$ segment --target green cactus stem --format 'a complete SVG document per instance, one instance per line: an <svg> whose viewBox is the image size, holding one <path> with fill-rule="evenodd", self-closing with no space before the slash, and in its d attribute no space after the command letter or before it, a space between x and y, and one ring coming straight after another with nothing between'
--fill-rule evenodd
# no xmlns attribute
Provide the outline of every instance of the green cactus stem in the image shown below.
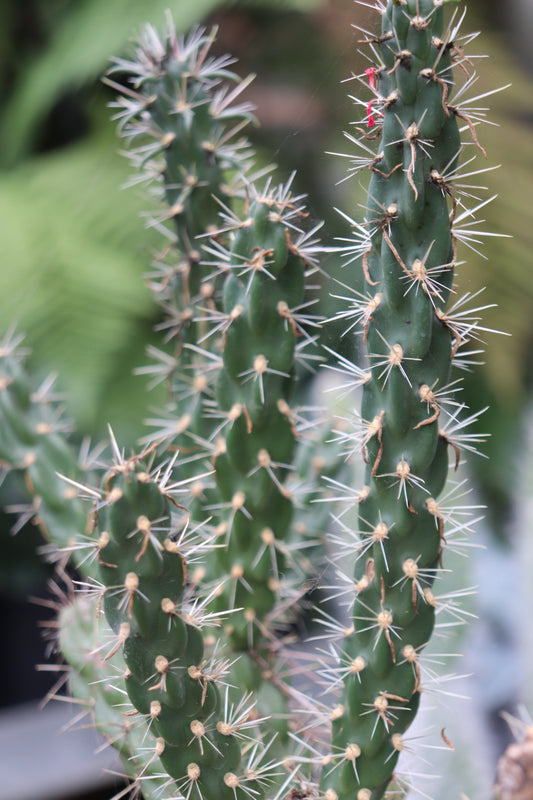
<svg viewBox="0 0 533 800"><path fill-rule="evenodd" d="M70 445L66 437L70 430L61 400L54 391L54 380L50 377L39 383L31 376L26 367L27 349L21 346L23 337L10 330L0 343L0 462L3 468L19 474L31 498L28 513L40 527L49 546L50 560L66 563L71 555L74 564L83 571L83 566L91 554L83 548L78 538L85 531L86 515L82 502L76 498L77 491L63 481L58 473L79 481L84 473L77 453Z"/></svg>
<svg viewBox="0 0 533 800"><path fill-rule="evenodd" d="M203 627L216 625L217 618L205 610L207 599L197 597L188 578L189 561L199 552L203 553L208 545L209 534L189 527L189 517L183 506L174 500L174 493L183 491L183 481L173 481L174 460L155 469L146 460L148 453L126 458L112 437L114 461L104 476L100 490L90 490L99 496L90 515L95 527L92 535L101 542L105 535L106 543L100 550L99 580L87 584L87 590L99 597L113 634L104 657L105 661L122 650L126 665L124 683L134 712L155 737L155 750L151 755L159 759L169 777L166 785L173 791L190 792L194 789L203 796L242 797L250 791L262 797L262 785L269 780L271 765L262 761L263 749L247 756L241 765L242 730L251 726L247 715L235 717L233 706L224 701L224 678L230 665L226 658L204 654Z"/></svg>
<svg viewBox="0 0 533 800"><path fill-rule="evenodd" d="M219 227L220 207L231 207L242 189L242 177L247 174L253 161L249 144L240 134L253 117L248 102L236 102L252 78L242 80L229 69L234 60L227 56L215 57L210 53L215 33L198 29L185 37L178 35L170 17L162 37L150 26L146 26L136 43L130 59L116 59L111 73L120 73L127 86L106 81L121 93L111 105L117 108L118 132L128 145L127 153L136 171L131 183L146 182L157 203L149 222L164 236L164 249L155 257L150 283L164 316L159 328L172 343L172 352L152 348L153 364L138 371L152 376L155 382L168 381L170 408L167 414L165 436L194 457L197 441L208 438L213 427L204 412L204 405L212 401L217 362L209 354L220 355L218 338L209 336L211 316L221 310L221 278L210 279L211 268L203 262L202 246L206 236ZM156 424L160 436L160 420Z"/></svg>
<svg viewBox="0 0 533 800"><path fill-rule="evenodd" d="M338 629L340 665L333 673L335 684L342 675L344 690L332 718L331 766L322 771L322 788L328 800L380 800L386 793L402 748L402 736L416 715L423 686L418 657L432 634L436 613L448 610L447 598L438 596L432 585L441 572L446 540L445 516L437 501L448 478L450 452L456 467L463 445L472 450L468 437L462 438L457 384L450 371L461 346L476 335L476 323L458 328L448 304L452 290L460 234L455 226L458 201L453 181L462 150L458 121L463 120L481 151L474 127L464 113L453 105L453 62L469 72L471 64L460 49L453 21L445 28L443 3L432 0L398 0L379 7L382 18L381 34L368 38L375 61L364 73L373 98L361 104L366 114L357 129L366 152L368 139L376 142L376 156L353 159L355 173L365 166L371 170L366 217L362 225L353 222L355 238L347 250L363 270L367 293L355 294L345 318L360 323L368 353L369 369L360 381L363 391L358 430L343 435L348 451L362 450L366 466L365 486L359 494L359 533L355 547L354 600L348 632ZM346 500L354 503L354 493L346 490Z"/></svg>
<svg viewBox="0 0 533 800"><path fill-rule="evenodd" d="M250 186L250 204L244 217L231 220L235 229L228 250L219 247L221 269L228 273L224 286L224 306L225 318L222 368L217 385L217 400L221 415L227 419L217 438L219 444L213 462L223 507L218 513L219 533L226 546L216 551L219 563L229 576L229 587L220 598L222 602L245 610L233 616L231 638L239 651L256 647L261 628L277 603L290 552L285 544L293 518L293 504L289 482L293 468L296 431L290 404L298 359L306 357L299 344L314 344L305 327L304 296L307 273L316 269L313 242L298 227L298 218L304 215L302 198L293 196L288 185L272 188L269 184L264 192Z"/></svg>
<svg viewBox="0 0 533 800"><path fill-rule="evenodd" d="M118 650L109 657L111 632L103 615L98 613L98 599L85 592L77 592L59 612L59 644L61 653L69 665L59 667L66 670L70 692L76 700L75 712L71 725L93 725L105 742L119 753L125 774L142 792L143 800L158 800L168 779L165 774L157 753L161 745L149 731L138 725L132 707L128 709L127 698L124 687L126 667L122 652Z"/></svg>

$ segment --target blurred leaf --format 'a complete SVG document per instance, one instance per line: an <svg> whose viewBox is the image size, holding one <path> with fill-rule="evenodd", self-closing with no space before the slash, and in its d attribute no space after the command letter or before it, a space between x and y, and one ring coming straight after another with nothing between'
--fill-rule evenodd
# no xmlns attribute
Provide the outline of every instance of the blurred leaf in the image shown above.
<svg viewBox="0 0 533 800"><path fill-rule="evenodd" d="M165 9L171 7L178 30L187 29L213 8L220 0L180 0L176 3L164 0L88 0L84 2L71 3L49 46L38 61L31 64L23 77L19 88L5 112L4 125L9 136L5 136L6 155L8 160L16 158L27 148L29 140L39 121L65 89L79 86L104 71L111 55L121 52L129 39L147 19L157 24L162 22Z"/></svg>
<svg viewBox="0 0 533 800"><path fill-rule="evenodd" d="M107 383L117 370L117 358L123 363L123 353L134 339L138 344L140 330L147 331L154 308L152 296L143 284L142 275L148 268L154 241L139 218L141 204L135 192L119 190L129 171L126 162L114 153L114 142L96 140L32 161L5 175L0 187L0 239L2 243L0 270L0 314L3 329L16 322L19 329L28 332L28 343L34 350L35 361L60 371L82 428L92 427L99 415L99 407L106 406ZM126 403L135 406L134 384L142 396L143 384L138 378L127 378L133 383L123 397ZM141 345L136 359L144 359Z"/></svg>
<svg viewBox="0 0 533 800"><path fill-rule="evenodd" d="M163 24L165 11L170 8L177 30L185 32L216 7L225 4L219 0L87 0L83 2L71 3L54 34L51 43L38 60L30 63L23 74L18 88L4 112L2 121L3 157L6 163L12 163L28 150L39 123L65 90L76 89L104 72L111 56L123 52L128 42L146 21L159 27ZM293 9L306 10L317 5L320 0L254 0L248 5L273 6L284 10Z"/></svg>

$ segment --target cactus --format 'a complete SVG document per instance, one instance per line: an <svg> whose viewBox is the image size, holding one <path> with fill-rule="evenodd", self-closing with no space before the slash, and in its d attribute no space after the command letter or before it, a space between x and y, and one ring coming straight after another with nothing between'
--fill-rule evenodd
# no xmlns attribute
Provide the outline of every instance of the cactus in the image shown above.
<svg viewBox="0 0 533 800"><path fill-rule="evenodd" d="M155 429L148 441L167 440L189 456L181 461L181 473L196 476L202 460L214 468L214 476L195 479L196 497L189 510L198 524L209 517L223 545L205 556L206 581L226 579L216 600L217 607L235 609L227 628L230 647L242 656L236 668L245 691L259 690L266 665L278 672L270 645L278 611L291 587L287 571L297 563L290 557L290 529L296 518L291 487L297 432L290 406L298 363L306 358L303 346L314 344L313 330L319 320L305 313L306 280L316 267L314 231L300 227L307 215L301 198L293 195L290 181L276 188L271 179L249 178L253 151L240 133L251 117L249 104L234 102L250 80L239 81L228 71L229 57L214 58L208 53L213 38L198 30L185 39L178 37L170 22L162 39L149 27L138 43L135 62L118 59L115 67L129 82L116 103L120 134L128 141L130 158L158 193L161 209L156 217L171 245L157 261L152 287L165 315L162 327L174 350L156 353L156 364L143 370L166 379L171 400L161 417L150 421ZM259 701L260 713L274 702L286 717L285 699L268 685ZM308 496L314 495L316 477L306 474L303 483ZM219 87L221 77L235 83L231 91ZM286 723L275 723L281 741L286 736ZM298 567L300 585L306 574Z"/></svg>
<svg viewBox="0 0 533 800"><path fill-rule="evenodd" d="M451 371L454 363L461 367L461 347L477 333L478 321L460 313L463 300L448 308L461 235L455 186L462 149L458 120L463 120L482 153L473 123L453 99L453 62L468 70L471 63L461 51L453 21L445 28L443 3L430 0L394 0L381 9L382 33L367 37L376 63L365 71L372 94L357 142L368 153L367 139L378 142L374 155L353 158L354 172L366 166L371 170L366 217L362 225L354 223L354 244L359 253L366 286L366 294L357 294L344 314L361 322L370 364L364 382L358 429L345 435L347 446L361 448L366 464L366 480L359 496L359 537L353 548L356 559L351 629L338 645L343 692L333 720L332 753L341 753L339 768L326 770L320 784L328 797L383 798L403 746L402 735L416 715L423 686L420 656L431 635L437 613L455 613L453 598L437 597L432 587L442 570L447 537L446 523L464 534L469 525L461 520L461 508L448 515L438 501L448 478L450 451L456 469L464 447L471 450L482 437L462 433L463 423L457 421L464 407L456 398L459 383Z"/></svg>
<svg viewBox="0 0 533 800"><path fill-rule="evenodd" d="M97 530L100 540L106 532L107 543L101 550L100 576L106 617L113 631L116 643L110 652L123 648L126 665L125 684L135 712L143 716L149 729L157 736L153 755L159 758L168 774L182 791L184 787L208 791L226 785L225 795L230 793L230 780L239 785L238 770L241 755L238 734L223 717L216 683L227 670L224 660L204 660L203 626L213 620L211 614L203 614L201 604L188 606L184 598L187 581L187 557L195 551L197 532L188 530L188 519L181 508L173 515L173 495L182 485L169 483L169 468L164 465L150 471L140 457L126 459L115 446L113 463L103 479L98 509ZM252 786L261 779L250 778Z"/></svg>
<svg viewBox="0 0 533 800"><path fill-rule="evenodd" d="M120 756L126 777L131 778L135 787L141 785L144 800L155 800L167 780L158 757L158 743L152 733L139 726L131 715L132 708L128 709L122 681L126 668L122 652L118 650L110 655L113 648L109 643L112 637L103 616L97 613L97 598L92 598L85 593L78 592L59 612L59 644L62 654L69 664L63 674L67 677L71 694L75 698L80 710L70 725L78 725L81 721L90 724L90 719L104 740L104 746L113 746Z"/></svg>
<svg viewBox="0 0 533 800"><path fill-rule="evenodd" d="M70 429L70 423L66 420L61 399L54 391L54 379L52 375L39 383L27 373L25 362L28 351L20 346L24 337L11 330L5 335L0 344L0 462L5 468L22 476L32 496L32 506L30 517L34 515L47 541L52 540L55 551L73 546L84 531L86 516L84 505L76 497L77 491L62 480L58 472L74 480L79 479L85 470L84 460L69 446L65 437ZM82 555L73 559L76 566L84 559Z"/></svg>
<svg viewBox="0 0 533 800"><path fill-rule="evenodd" d="M354 238L337 249L347 253L344 277L350 293L334 320L358 327L369 356L367 369L340 357L343 387L362 389L361 409L331 432L327 422L305 437L311 422L297 410L294 387L321 320L309 311L306 277L317 269L320 249L301 196L253 171L253 150L241 133L252 117L248 103L234 104L245 85L228 70L232 60L208 55L213 37L200 30L179 38L170 21L162 39L148 26L130 60L117 59L114 66L128 81L113 105L140 181L148 181L160 206L152 220L169 244L156 258L150 283L163 310L164 343L144 372L167 382L170 401L138 454L126 456L111 433L111 461L83 466L65 439L60 407L48 384L32 390L17 337L8 334L0 349L0 457L6 467L23 473L37 515L63 565L62 555L71 554L80 575L80 594L61 614L60 648L71 666L71 689L121 755L127 774L147 800L158 797L282 798L289 790L325 800L376 800L405 794L407 787L397 769L404 734L416 715L424 683L420 660L439 613L461 614L456 600L434 591L450 537L463 538L471 531L473 508L448 506L461 489L443 494L449 472L483 437L462 432L479 414L466 416L453 366L467 367L472 358L463 345L480 337L479 309L468 310L468 297L451 302L459 244L471 242L473 210L464 205L470 189L460 186L461 124L479 152L475 110L467 112L461 98L474 81L471 62L462 52L456 13L445 25L445 0L393 0L376 4L382 18L381 34L363 32L374 62L361 77L372 95L350 140L358 149L349 172L371 171L365 219L360 223L350 217ZM333 596L348 595L349 620L331 616L329 606L316 611L329 632L316 669L328 700L292 685L285 629L316 565L324 561L325 516L334 503L332 549L341 551ZM366 465L364 485L357 490L338 479L343 462L361 454ZM454 65L467 75L454 96ZM331 491L320 496L318 472ZM118 701L135 722L126 726Z"/></svg>

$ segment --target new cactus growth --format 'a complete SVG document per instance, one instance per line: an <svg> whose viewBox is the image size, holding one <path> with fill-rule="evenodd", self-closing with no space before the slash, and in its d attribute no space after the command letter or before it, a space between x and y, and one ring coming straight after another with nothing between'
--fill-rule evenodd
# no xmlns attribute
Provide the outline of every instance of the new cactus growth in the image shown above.
<svg viewBox="0 0 533 800"><path fill-rule="evenodd" d="M361 77L372 98L356 102L365 112L350 139L359 149L349 171L371 170L365 219L353 224L344 275L353 292L335 318L346 321L348 335L357 325L369 355L366 368L341 358L342 388L362 388L361 410L340 431L303 436L311 421L296 408L293 389L322 320L309 310L306 279L317 268L320 249L300 196L262 176L252 177L253 151L240 133L252 116L248 103L234 103L247 84L228 71L232 59L210 57L211 37L200 31L181 39L170 22L162 39L148 26L130 60L116 59L115 68L129 80L114 104L132 161L155 192L160 207L152 221L166 237L166 248L155 260L151 284L163 310L164 350L152 351L157 362L142 371L168 383L170 401L138 455L125 456L111 433L111 463L82 468L62 435L59 411L50 392L31 390L16 337L7 337L0 350L0 456L7 467L23 473L38 516L60 558L70 552L80 575L80 594L62 614L60 647L73 669L71 688L121 754L128 775L145 798L228 800L295 795L326 800L378 800L407 793L396 766L424 687L419 659L440 613L458 613L456 603L434 589L443 567L448 536L470 532L471 509L450 510L442 495L450 471L480 438L462 431L477 415L464 419L453 367L470 363L462 345L480 336L478 310L467 311L467 297L450 304L459 244L469 240L474 209L466 208L457 181L463 148L459 124L483 154L471 113L459 101L474 79L471 62L462 51L456 14L445 23L446 0L377 0L382 32L364 34L374 62ZM328 691L327 701L291 685L284 633L291 608L305 591L314 564L325 563L326 512L333 502L348 507L332 514L341 529L331 540L342 553L334 595L348 595L349 620L332 618L329 609L318 609L330 640L312 665ZM366 475L362 487L344 486L335 476L346 458L362 454ZM317 496L319 466L337 493L333 500ZM455 65L465 74L461 90L453 92ZM358 531L346 512L357 507ZM345 568L346 553L355 563L353 574ZM132 725L116 710L120 700Z"/></svg>

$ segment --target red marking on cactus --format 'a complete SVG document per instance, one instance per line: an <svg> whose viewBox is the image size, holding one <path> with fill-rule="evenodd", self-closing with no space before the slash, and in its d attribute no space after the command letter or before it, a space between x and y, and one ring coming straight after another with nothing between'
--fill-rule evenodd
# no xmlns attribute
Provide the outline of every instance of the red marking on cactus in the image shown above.
<svg viewBox="0 0 533 800"><path fill-rule="evenodd" d="M378 71L376 67L370 67L365 70L365 73L369 80L369 87L374 91L376 90L375 79L376 74ZM372 112L372 105L376 100L376 98L373 98L368 102L366 111L367 115L367 127L374 127L375 123L375 118Z"/></svg>
<svg viewBox="0 0 533 800"><path fill-rule="evenodd" d="M370 88L374 90L375 88L375 75L377 71L377 67L370 67L365 70L365 74L366 74L369 80L369 84Z"/></svg>

